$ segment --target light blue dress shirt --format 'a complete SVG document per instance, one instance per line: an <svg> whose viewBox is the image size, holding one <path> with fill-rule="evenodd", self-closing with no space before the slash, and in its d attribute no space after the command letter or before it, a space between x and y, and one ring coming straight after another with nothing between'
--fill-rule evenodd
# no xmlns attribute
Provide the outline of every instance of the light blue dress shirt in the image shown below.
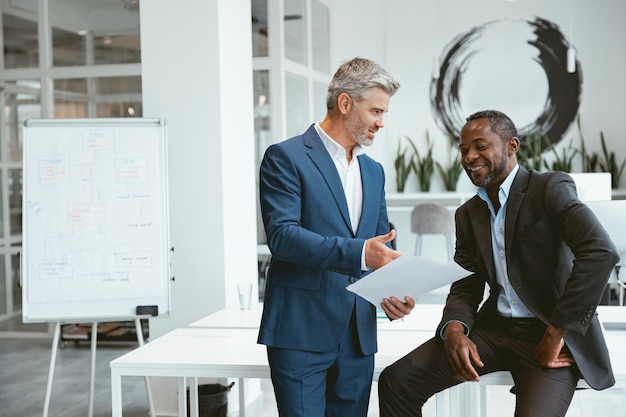
<svg viewBox="0 0 626 417"><path fill-rule="evenodd" d="M500 315L507 317L534 317L534 315L523 303L509 282L507 268L505 245L505 230L506 206L511 186L514 179L519 169L519 165L516 165L501 185L499 189L498 196L500 208L497 212L483 187L479 188L477 192L479 197L487 203L490 211L491 235L492 248L497 281L500 288L497 304L497 309Z"/></svg>

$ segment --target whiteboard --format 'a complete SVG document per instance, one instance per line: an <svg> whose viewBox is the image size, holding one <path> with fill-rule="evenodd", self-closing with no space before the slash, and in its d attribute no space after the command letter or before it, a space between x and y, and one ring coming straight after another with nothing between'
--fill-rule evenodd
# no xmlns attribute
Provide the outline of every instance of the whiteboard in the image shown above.
<svg viewBox="0 0 626 417"><path fill-rule="evenodd" d="M158 306L158 316L167 316L170 311L170 259L166 143L166 126L162 119L100 119L33 119L25 121L23 135L23 250L21 258L22 314L24 322L69 321L102 321L136 317L137 306Z"/></svg>

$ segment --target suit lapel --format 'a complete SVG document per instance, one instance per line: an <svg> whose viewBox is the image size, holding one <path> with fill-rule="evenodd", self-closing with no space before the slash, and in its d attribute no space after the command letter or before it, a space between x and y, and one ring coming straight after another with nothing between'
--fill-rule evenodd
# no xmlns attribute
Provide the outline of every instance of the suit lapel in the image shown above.
<svg viewBox="0 0 626 417"><path fill-rule="evenodd" d="M475 204L480 205L480 209L475 210L471 221L474 229L475 236L485 236L485 239L477 239L478 250L482 259L489 269L489 278L491 282L495 284L496 280L491 237L491 225L489 209L486 202L476 196ZM510 254L514 237L515 226L518 218L519 209L524 198L529 175L528 171L522 167L520 167L512 185L509 194L506 205L505 234L505 248L507 258Z"/></svg>
<svg viewBox="0 0 626 417"><path fill-rule="evenodd" d="M509 257L513 242L516 223L520 212L520 207L523 201L529 177L529 172L521 166L511 186L507 203L505 225L505 248L506 256Z"/></svg>
<svg viewBox="0 0 626 417"><path fill-rule="evenodd" d="M471 211L472 215L471 223L474 231L474 235L478 237L482 236L485 238L476 238L478 252L483 260L484 265L488 267L489 278L491 283L495 283L495 269L493 255L491 236L491 229L490 212L486 202L479 197L475 197L474 202L476 209Z"/></svg>
<svg viewBox="0 0 626 417"><path fill-rule="evenodd" d="M358 236L367 227L371 227L372 223L377 224L380 205L379 197L374 195L373 192L380 192L382 185L378 183L383 179L376 175L376 172L372 163L366 158L361 155L356 158L358 158L360 170L363 194L362 210L356 235Z"/></svg>
<svg viewBox="0 0 626 417"><path fill-rule="evenodd" d="M352 234L352 230L347 203L339 175L332 159L316 131L313 124L304 134L304 143L308 150L308 155L311 160L316 166L333 196L334 201L337 206L346 225Z"/></svg>

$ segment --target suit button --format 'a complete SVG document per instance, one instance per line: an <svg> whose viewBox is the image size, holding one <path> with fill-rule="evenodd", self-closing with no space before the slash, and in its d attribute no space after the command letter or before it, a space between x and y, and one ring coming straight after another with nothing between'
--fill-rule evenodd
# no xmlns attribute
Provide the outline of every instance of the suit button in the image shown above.
<svg viewBox="0 0 626 417"><path fill-rule="evenodd" d="M349 281L350 284L354 283L358 280L357 279L353 277L349 277L348 281Z"/></svg>

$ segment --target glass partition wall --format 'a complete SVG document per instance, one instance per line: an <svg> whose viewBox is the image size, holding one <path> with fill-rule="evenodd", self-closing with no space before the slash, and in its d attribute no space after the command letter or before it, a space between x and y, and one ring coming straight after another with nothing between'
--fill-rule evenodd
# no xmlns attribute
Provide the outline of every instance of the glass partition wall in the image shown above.
<svg viewBox="0 0 626 417"><path fill-rule="evenodd" d="M330 15L328 5L323 0L285 0L281 1L259 0L252 0L252 38L254 82L255 130L256 161L259 165L266 147L302 132L313 122L322 120L326 112L325 98L327 85L330 79L330 44L329 23ZM263 244L265 239L259 217L258 243Z"/></svg>
<svg viewBox="0 0 626 417"><path fill-rule="evenodd" d="M22 130L25 120L32 118L137 117L142 117L139 13L138 0L103 1L95 0L24 0L20 1L0 0L0 42L3 52L0 58L0 139L0 184L2 184L0 196L0 335L48 336L48 324L22 324L21 315L22 296L20 285L19 254L22 242Z"/></svg>
<svg viewBox="0 0 626 417"><path fill-rule="evenodd" d="M0 0L0 43L4 52L0 57L0 139L0 308L0 335L45 336L49 331L47 325L21 323L21 299L19 257L22 241L21 221L22 127L26 119L37 118L142 117L139 0L104 1L100 0ZM266 147L303 131L314 121L322 120L326 112L325 103L326 88L331 75L330 60L330 14L327 0L251 0L255 131L255 149L257 169ZM257 239L262 254L265 238L259 214Z"/></svg>
<svg viewBox="0 0 626 417"><path fill-rule="evenodd" d="M252 24L252 34L255 131L255 149L257 172L265 150L271 143L276 143L303 132L311 123L322 120L326 112L326 89L331 76L330 59L330 14L327 2L320 0L251 0ZM259 280L260 298L262 301L265 268L269 259L257 197L257 241L259 249Z"/></svg>

